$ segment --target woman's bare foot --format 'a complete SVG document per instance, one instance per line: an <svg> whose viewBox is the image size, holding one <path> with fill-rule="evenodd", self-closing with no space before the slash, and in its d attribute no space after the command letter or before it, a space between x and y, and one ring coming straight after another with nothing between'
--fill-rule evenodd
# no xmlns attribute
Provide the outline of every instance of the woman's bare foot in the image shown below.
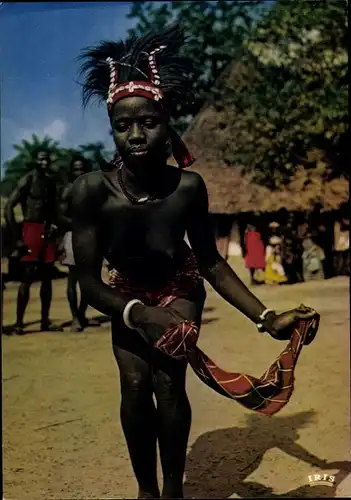
<svg viewBox="0 0 351 500"><path fill-rule="evenodd" d="M138 497L136 498L141 499L160 499L160 495L158 491L154 492L147 492L139 489Z"/></svg>
<svg viewBox="0 0 351 500"><path fill-rule="evenodd" d="M71 331L76 333L77 332L82 332L84 328L83 327L80 322L77 318L73 318L71 326Z"/></svg>
<svg viewBox="0 0 351 500"><path fill-rule="evenodd" d="M97 320L94 319L82 318L81 322L80 322L83 327L83 328L90 327L95 327L100 326L101 323Z"/></svg>

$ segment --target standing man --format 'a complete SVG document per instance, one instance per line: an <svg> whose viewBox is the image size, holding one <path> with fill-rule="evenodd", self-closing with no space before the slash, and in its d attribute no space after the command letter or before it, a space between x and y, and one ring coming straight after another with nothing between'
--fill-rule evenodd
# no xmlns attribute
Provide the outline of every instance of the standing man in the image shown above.
<svg viewBox="0 0 351 500"><path fill-rule="evenodd" d="M70 176L70 181L63 191L61 199L59 219L60 225L60 230L64 230L65 233L61 245L60 253L62 254L61 263L68 266L69 271L67 281L67 297L72 315L72 321L71 330L74 332L81 332L86 326L100 326L100 322L86 319L86 312L88 304L83 295L81 294L79 306L77 294L78 281L77 272L74 259L72 245L72 221L71 217L72 197L72 188L74 180L90 170L88 161L82 156L77 155L72 159L69 172Z"/></svg>
<svg viewBox="0 0 351 500"><path fill-rule="evenodd" d="M328 279L334 277L333 260L334 234L334 222L332 219L331 214L325 211L320 203L317 202L309 216L309 230L313 240L324 252L323 269L325 278Z"/></svg>
<svg viewBox="0 0 351 500"><path fill-rule="evenodd" d="M191 417L191 410L185 388L187 360L165 355L153 347L167 330L182 325L185 330L193 323L199 328L206 294L203 282L204 277L224 299L277 339L288 338L298 318L313 318L316 313L310 309L298 309L282 314L267 309L246 287L218 252L209 219L207 189L198 173L184 171L194 160L170 125L170 117L180 101L192 98L191 75L194 62L180 56L184 36L178 26L174 26L157 33L123 43L104 42L83 52L84 102L95 96L106 102L114 139L118 152L109 168L80 176L75 182L72 195L73 246L79 282L89 304L112 318L112 345L120 373L121 393L121 422L139 489L138 498L160 498L156 469L156 452L158 440L163 474L162 498L183 498L183 478ZM104 256L112 266L110 286L101 280L101 269ZM167 164L170 148L180 169ZM191 248L183 241L186 231Z"/></svg>
<svg viewBox="0 0 351 500"><path fill-rule="evenodd" d="M293 213L289 213L285 224L282 231L282 262L287 279L288 284L293 284L303 281L301 270L302 265L301 261L302 257L302 249L299 242L295 225L294 215Z"/></svg>
<svg viewBox="0 0 351 500"><path fill-rule="evenodd" d="M22 273L22 280L18 291L17 306L17 318L14 333L20 335L24 333L24 316L30 296L30 288L34 280L39 277L41 281L40 295L41 305L41 331L62 331L61 327L52 325L49 316L52 297L52 281L57 247L56 243L57 231L57 198L56 183L49 151L40 148L34 158L35 163L34 168L20 180L9 198L5 207L5 219L17 243L17 249L21 255ZM15 218L14 210L17 205L21 206L23 217L21 235L18 231L18 225Z"/></svg>

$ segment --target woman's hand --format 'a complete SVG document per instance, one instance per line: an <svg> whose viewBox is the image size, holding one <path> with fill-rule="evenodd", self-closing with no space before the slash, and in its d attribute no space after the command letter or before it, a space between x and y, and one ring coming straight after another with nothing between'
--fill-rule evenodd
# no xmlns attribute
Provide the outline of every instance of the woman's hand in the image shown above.
<svg viewBox="0 0 351 500"><path fill-rule="evenodd" d="M291 337L294 330L297 325L299 320L315 320L315 324L306 338L304 344L307 345L311 343L318 329L320 316L314 309L304 306L302 303L299 307L275 316L266 328L272 337L278 340L289 340Z"/></svg>
<svg viewBox="0 0 351 500"><path fill-rule="evenodd" d="M141 329L152 344L156 342L162 335L165 330L169 328L178 325L186 319L171 307L152 307L139 304L135 304L131 309L130 318L131 322L136 326L138 330Z"/></svg>

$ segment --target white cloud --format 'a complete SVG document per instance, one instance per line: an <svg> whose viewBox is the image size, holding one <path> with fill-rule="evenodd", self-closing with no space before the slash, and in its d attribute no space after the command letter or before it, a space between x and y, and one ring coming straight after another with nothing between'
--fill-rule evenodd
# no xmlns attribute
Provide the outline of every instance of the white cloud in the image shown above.
<svg viewBox="0 0 351 500"><path fill-rule="evenodd" d="M19 139L20 141L25 140L30 140L33 134L36 134L39 138L43 138L46 136L52 137L51 138L56 141L62 141L66 134L68 128L67 124L64 120L60 119L56 119L41 128L34 129L28 130L30 129L22 129L19 135L20 135Z"/></svg>
<svg viewBox="0 0 351 500"><path fill-rule="evenodd" d="M58 141L62 140L65 135L67 127L67 124L63 120L57 119L43 129L43 135L47 135Z"/></svg>

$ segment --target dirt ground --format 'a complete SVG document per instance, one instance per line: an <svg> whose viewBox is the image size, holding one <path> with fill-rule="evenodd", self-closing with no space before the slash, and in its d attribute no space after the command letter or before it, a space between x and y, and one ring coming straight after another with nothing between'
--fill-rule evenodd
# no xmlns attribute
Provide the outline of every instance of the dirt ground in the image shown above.
<svg viewBox="0 0 351 500"><path fill-rule="evenodd" d="M342 277L322 282L276 287L259 287L254 290L268 307L285 310L303 302L317 309L321 315L320 330L313 345L303 348L296 371L296 387L290 403L278 415L271 418L256 415L238 404L214 393L189 370L187 384L193 411L193 421L189 443L185 482L186 498L275 497L320 497L351 496L351 490L340 493L336 486L342 481L350 487L348 472L350 456L349 407L349 281ZM4 496L6 500L19 500L136 498L136 486L119 421L119 379L111 348L109 322L80 334L72 334L67 327L64 333L35 333L40 316L38 285L34 285L26 319L28 334L22 337L2 336ZM224 368L260 376L282 349L284 345L258 332L249 321L209 289L199 346ZM69 311L65 296L65 279L54 282L53 320L64 323L69 321ZM4 326L14 322L17 285L9 283L4 293ZM328 473L335 476L335 486L309 486L308 475ZM322 459L341 463L328 470L317 463ZM240 275L246 276L239 259L232 264ZM90 317L98 314L90 310Z"/></svg>

